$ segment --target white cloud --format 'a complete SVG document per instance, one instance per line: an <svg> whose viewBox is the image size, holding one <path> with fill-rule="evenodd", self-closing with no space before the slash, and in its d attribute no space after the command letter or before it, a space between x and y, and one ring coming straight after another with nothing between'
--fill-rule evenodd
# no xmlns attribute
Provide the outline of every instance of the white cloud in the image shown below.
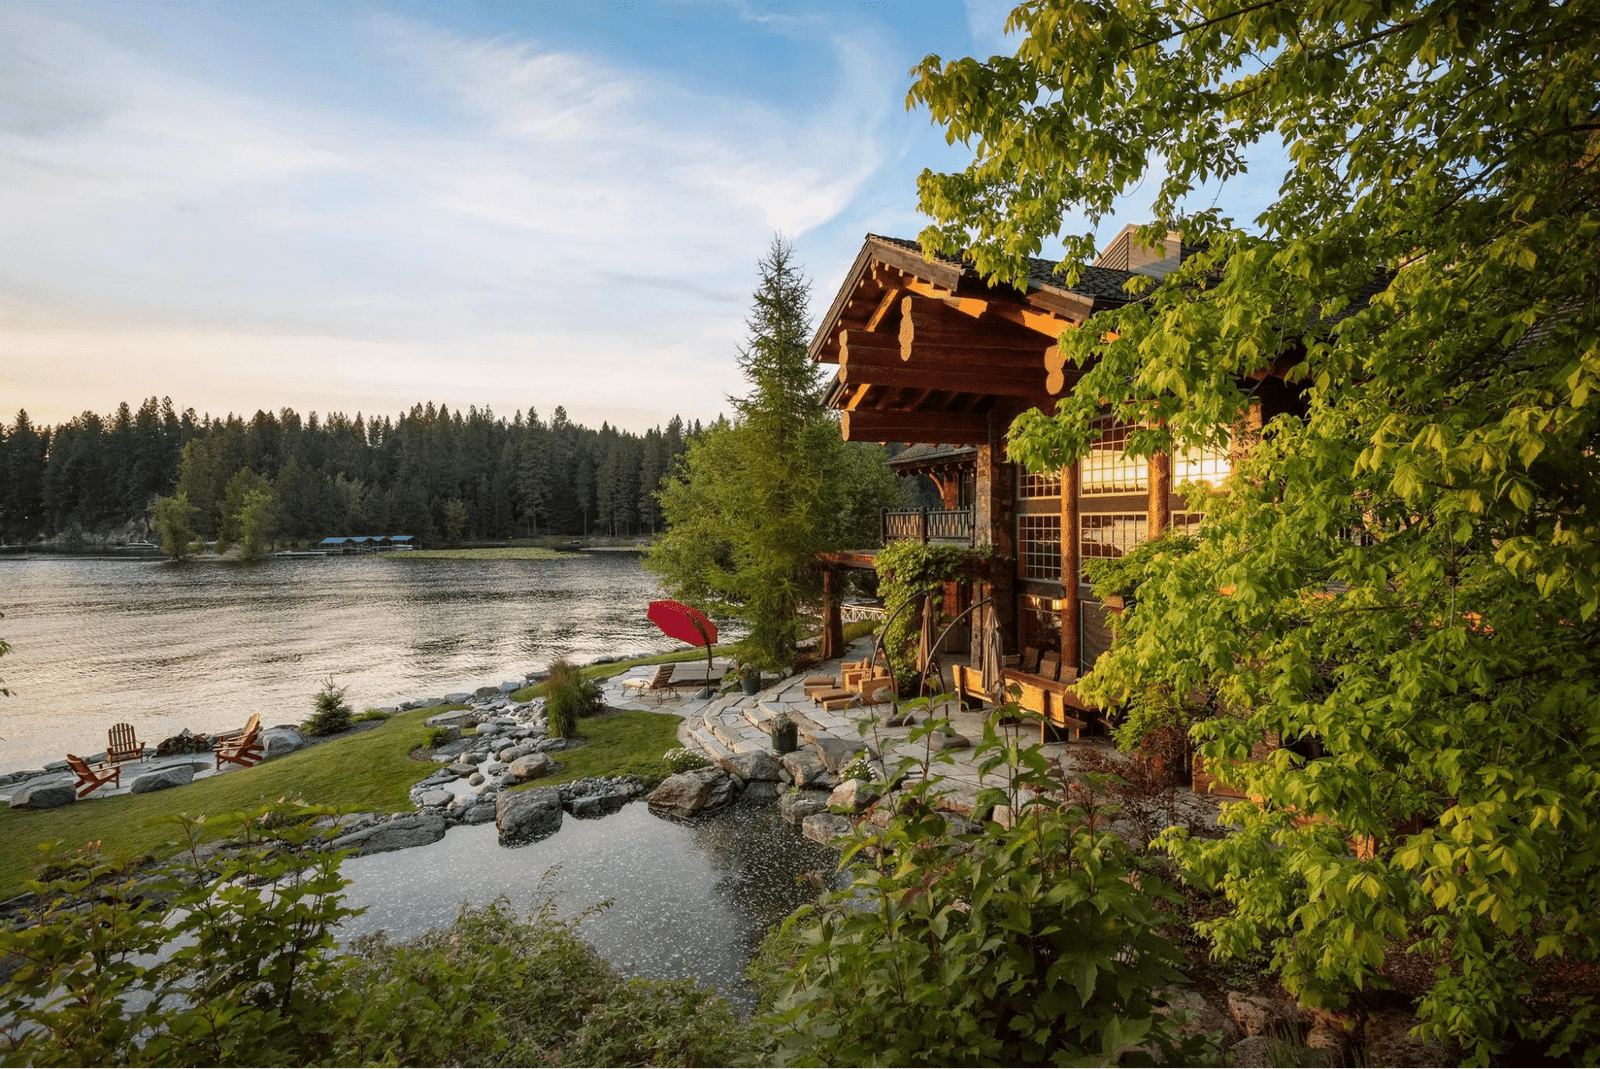
<svg viewBox="0 0 1600 1069"><path fill-rule="evenodd" d="M837 68L821 107L809 113L701 91L660 71L635 71L523 41L470 39L415 21L380 14L366 27L381 77L406 82L429 103L426 117L307 105L176 70L49 10L0 8L0 34L13 75L0 89L0 338L6 348L5 398L47 421L156 392L204 410L280 407L397 410L420 398L512 408L528 404L650 414L633 425L659 422L675 411L705 419L722 409L755 262L776 229L795 239L837 217L880 168L882 127L900 109L899 71L848 38L831 42Z"/></svg>

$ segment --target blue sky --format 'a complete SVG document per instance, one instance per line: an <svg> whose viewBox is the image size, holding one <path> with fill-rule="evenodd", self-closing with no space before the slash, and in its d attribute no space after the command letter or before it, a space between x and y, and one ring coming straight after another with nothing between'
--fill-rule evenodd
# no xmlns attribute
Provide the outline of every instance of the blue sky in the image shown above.
<svg viewBox="0 0 1600 1069"><path fill-rule="evenodd" d="M214 415L267 408L395 414L420 401L548 413L561 403L576 421L643 430L672 416L710 420L741 387L734 362L758 262L776 231L791 239L813 285L813 312L825 308L868 231L913 237L923 224L915 209L915 178L922 168L959 169L968 157L904 104L910 66L932 51L946 57L1002 51L1005 3L735 4L731 3L93 4L14 2L0 6L0 421L24 407L38 424L157 395ZM1136 195L1123 222L1142 221Z"/></svg>

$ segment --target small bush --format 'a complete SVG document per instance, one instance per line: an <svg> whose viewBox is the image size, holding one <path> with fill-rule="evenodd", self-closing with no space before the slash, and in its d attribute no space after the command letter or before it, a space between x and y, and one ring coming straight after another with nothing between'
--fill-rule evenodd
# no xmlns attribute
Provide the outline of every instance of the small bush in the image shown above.
<svg viewBox="0 0 1600 1069"><path fill-rule="evenodd" d="M599 683L583 677L580 669L563 658L551 664L545 684L546 692L546 710L549 734L554 737L570 738L575 736L579 717L596 715L604 709Z"/></svg>
<svg viewBox="0 0 1600 1069"><path fill-rule="evenodd" d="M424 736L424 747L428 749L436 749L450 741L450 733L448 727L436 726L426 729Z"/></svg>
<svg viewBox="0 0 1600 1069"><path fill-rule="evenodd" d="M345 700L346 688L337 686L330 675L314 700L315 714L301 726L308 733L315 736L333 734L346 730L352 722L352 709Z"/></svg>
<svg viewBox="0 0 1600 1069"><path fill-rule="evenodd" d="M708 766L710 762L703 754L685 747L679 747L666 752L664 759L671 771L676 774Z"/></svg>
<svg viewBox="0 0 1600 1069"><path fill-rule="evenodd" d="M841 769L839 775L841 781L856 779L870 782L878 778L878 772L867 757L861 755L854 758Z"/></svg>
<svg viewBox="0 0 1600 1069"><path fill-rule="evenodd" d="M369 709L353 718L354 722L387 721L393 715L378 709Z"/></svg>

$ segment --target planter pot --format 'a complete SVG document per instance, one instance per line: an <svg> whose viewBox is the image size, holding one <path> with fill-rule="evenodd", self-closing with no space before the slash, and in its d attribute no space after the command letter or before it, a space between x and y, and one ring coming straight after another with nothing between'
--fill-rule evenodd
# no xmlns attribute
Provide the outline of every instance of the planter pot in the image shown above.
<svg viewBox="0 0 1600 1069"><path fill-rule="evenodd" d="M785 723L773 725L770 732L772 748L775 753L782 754L793 752L798 748L798 732L797 725L791 721Z"/></svg>
<svg viewBox="0 0 1600 1069"><path fill-rule="evenodd" d="M749 695L755 695L761 690L761 680L759 676L751 678L746 678L741 680L741 686L744 694Z"/></svg>

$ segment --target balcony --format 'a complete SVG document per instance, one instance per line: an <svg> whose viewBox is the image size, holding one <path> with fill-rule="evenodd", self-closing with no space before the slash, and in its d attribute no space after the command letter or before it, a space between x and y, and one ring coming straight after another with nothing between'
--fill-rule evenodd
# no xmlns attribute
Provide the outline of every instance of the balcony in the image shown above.
<svg viewBox="0 0 1600 1069"><path fill-rule="evenodd" d="M974 544L974 530L972 509L953 510L883 510L880 517L880 539L883 545L898 541L951 544L970 546Z"/></svg>

